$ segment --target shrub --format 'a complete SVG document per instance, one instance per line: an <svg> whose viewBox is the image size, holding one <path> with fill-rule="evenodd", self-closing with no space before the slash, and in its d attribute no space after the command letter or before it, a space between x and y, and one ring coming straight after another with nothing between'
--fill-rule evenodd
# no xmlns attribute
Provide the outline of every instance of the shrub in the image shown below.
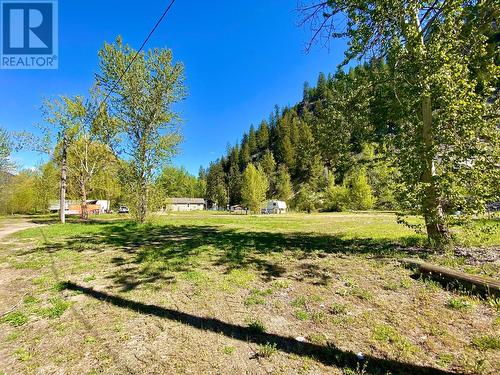
<svg viewBox="0 0 500 375"><path fill-rule="evenodd" d="M257 355L260 357L268 358L273 355L277 351L277 347L275 343L269 343L269 342L264 345L260 345L258 350Z"/></svg>
<svg viewBox="0 0 500 375"><path fill-rule="evenodd" d="M338 211L336 212L346 211L349 207L349 190L344 186L338 186L332 184L327 188L325 196L325 208L330 211Z"/></svg>
<svg viewBox="0 0 500 375"><path fill-rule="evenodd" d="M375 202L375 200L364 169L358 169L346 178L345 184L349 190L349 203L351 209L360 210L364 210L371 209Z"/></svg>
<svg viewBox="0 0 500 375"><path fill-rule="evenodd" d="M305 183L306 184L302 184L299 190L294 199L293 204L295 208L299 211L303 211L309 213L317 210L321 205L321 201L319 195L313 190L309 184Z"/></svg>

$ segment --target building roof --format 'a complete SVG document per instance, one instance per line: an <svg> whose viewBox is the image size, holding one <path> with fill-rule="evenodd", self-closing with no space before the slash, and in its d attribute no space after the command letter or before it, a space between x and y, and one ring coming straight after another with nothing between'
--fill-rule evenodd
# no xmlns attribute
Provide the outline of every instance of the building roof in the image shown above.
<svg viewBox="0 0 500 375"><path fill-rule="evenodd" d="M268 206L271 205L272 205L280 209L286 209L287 207L286 202L278 200L269 200L268 202Z"/></svg>
<svg viewBox="0 0 500 375"><path fill-rule="evenodd" d="M202 198L169 198L170 203L173 204L205 204L205 200Z"/></svg>
<svg viewBox="0 0 500 375"><path fill-rule="evenodd" d="M92 205L99 205L101 209L108 209L109 207L109 201L105 200L101 200L89 199L91 200L86 200L86 203ZM60 200L50 200L48 209L51 211L59 210L60 208ZM80 205L81 205L81 200L65 200L65 207L68 208L69 206Z"/></svg>

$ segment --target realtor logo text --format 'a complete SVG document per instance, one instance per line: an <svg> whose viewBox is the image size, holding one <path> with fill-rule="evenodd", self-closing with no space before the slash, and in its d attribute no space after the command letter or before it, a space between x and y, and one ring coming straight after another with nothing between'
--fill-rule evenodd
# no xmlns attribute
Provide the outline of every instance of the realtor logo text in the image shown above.
<svg viewBox="0 0 500 375"><path fill-rule="evenodd" d="M30 1L0 0L1 42L0 68L5 69L58 69L58 62L57 2L52 0L36 0Z"/></svg>

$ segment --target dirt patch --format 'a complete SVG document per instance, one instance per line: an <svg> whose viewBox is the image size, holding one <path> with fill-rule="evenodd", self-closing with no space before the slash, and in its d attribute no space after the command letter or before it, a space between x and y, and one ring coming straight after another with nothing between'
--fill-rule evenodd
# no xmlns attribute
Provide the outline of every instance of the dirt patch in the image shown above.
<svg viewBox="0 0 500 375"><path fill-rule="evenodd" d="M479 265L485 263L500 263L500 248L469 248L457 247L455 250L455 256L457 256L466 258L467 264L475 265Z"/></svg>
<svg viewBox="0 0 500 375"><path fill-rule="evenodd" d="M4 281L0 283L0 297L10 306L21 300L21 305L16 310L26 321L0 322L0 371L11 374L54 373L81 374L236 374L334 374L379 373L406 374L499 373L497 341L500 331L497 303L448 290L426 279L416 279L378 241L362 244L357 239L332 242L332 238L300 233L281 235L273 232L291 230L286 224L272 226L273 233L222 229L211 223L195 226L197 217L185 216L193 221L187 226L132 226L111 224L76 226L71 234L58 235L53 226L47 227L51 245L30 244L29 240L0 247L1 273L5 273Z"/></svg>
<svg viewBox="0 0 500 375"><path fill-rule="evenodd" d="M4 225L0 229L0 243L5 243L5 238L14 233L27 229L35 227L44 226L41 224L34 223L28 220L23 218L24 219L7 220L2 223Z"/></svg>

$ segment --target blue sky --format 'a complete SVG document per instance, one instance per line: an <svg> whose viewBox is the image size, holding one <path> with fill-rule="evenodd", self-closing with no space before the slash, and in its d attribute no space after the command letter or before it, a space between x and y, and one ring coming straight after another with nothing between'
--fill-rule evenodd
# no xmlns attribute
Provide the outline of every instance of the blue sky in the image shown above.
<svg viewBox="0 0 500 375"><path fill-rule="evenodd" d="M296 1L271 0L250 2L228 1L177 0L167 16L150 40L146 48L172 48L175 60L184 62L188 97L176 108L182 113L184 138L180 153L173 161L174 165L186 167L191 173L196 174L200 165L206 166L224 153L228 143L234 144L252 123L257 124L271 112L275 104L282 106L294 104L301 99L304 80L315 84L319 72L334 72L342 58L345 45L343 41L333 41L328 50L318 46L306 55L304 48L310 33L298 26L299 16L295 11ZM112 0L100 1L83 1L59 0L59 70L0 70L0 125L10 130L33 130L33 125L41 121L40 108L43 99L61 95L86 95L97 71L97 52L105 41L112 41L121 34L124 41L137 49L163 11L169 1L157 1L137 2ZM14 154L14 160L24 167L31 167L44 160L42 155L26 152Z"/></svg>

